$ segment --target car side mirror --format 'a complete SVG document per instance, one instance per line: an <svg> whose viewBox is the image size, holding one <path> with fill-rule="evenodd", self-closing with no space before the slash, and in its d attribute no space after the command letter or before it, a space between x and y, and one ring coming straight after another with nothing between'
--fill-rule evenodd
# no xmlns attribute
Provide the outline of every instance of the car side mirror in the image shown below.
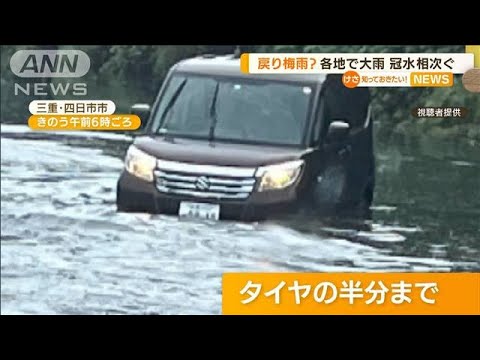
<svg viewBox="0 0 480 360"><path fill-rule="evenodd" d="M326 138L327 142L332 143L345 141L347 138L350 132L350 126L348 122L341 120L335 120L330 123L327 134Z"/></svg>
<svg viewBox="0 0 480 360"><path fill-rule="evenodd" d="M137 130L142 130L144 129L150 115L151 110L150 105L141 103L143 104L135 104L131 106L130 113L139 117L141 121L141 125L139 129Z"/></svg>

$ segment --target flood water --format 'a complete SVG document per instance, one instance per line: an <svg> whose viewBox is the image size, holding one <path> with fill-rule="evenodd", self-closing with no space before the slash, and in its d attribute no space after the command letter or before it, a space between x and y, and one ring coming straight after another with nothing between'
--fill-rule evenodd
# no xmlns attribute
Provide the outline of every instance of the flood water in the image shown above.
<svg viewBox="0 0 480 360"><path fill-rule="evenodd" d="M377 183L371 221L358 221L315 219L299 217L261 223L206 222L159 215L117 213L115 205L116 182L123 165L122 159L129 140L127 136L104 134L53 134L31 133L25 126L2 125L1 148L1 314L125 314L219 314L221 310L221 273L238 271L310 271L314 272L377 271L480 271L480 148L456 142L383 143L376 139Z"/></svg>

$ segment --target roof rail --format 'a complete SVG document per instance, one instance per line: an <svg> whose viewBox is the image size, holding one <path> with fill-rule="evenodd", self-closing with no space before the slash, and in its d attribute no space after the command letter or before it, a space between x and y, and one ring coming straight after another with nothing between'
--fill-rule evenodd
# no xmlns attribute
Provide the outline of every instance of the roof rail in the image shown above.
<svg viewBox="0 0 480 360"><path fill-rule="evenodd" d="M240 58L241 54L241 50L239 45L237 45L234 52L233 57L234 58Z"/></svg>
<svg viewBox="0 0 480 360"><path fill-rule="evenodd" d="M235 49L233 54L230 54L226 55L226 58L233 59L239 59L241 55L241 51L240 46L237 46Z"/></svg>
<svg viewBox="0 0 480 360"><path fill-rule="evenodd" d="M200 56L207 59L211 59L216 57L216 55L215 54L211 54L207 53L208 54L203 54Z"/></svg>

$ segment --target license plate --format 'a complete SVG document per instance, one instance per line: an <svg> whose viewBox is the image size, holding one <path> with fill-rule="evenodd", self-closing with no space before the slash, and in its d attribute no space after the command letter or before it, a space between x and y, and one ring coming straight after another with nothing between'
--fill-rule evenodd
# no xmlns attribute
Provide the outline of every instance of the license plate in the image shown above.
<svg viewBox="0 0 480 360"><path fill-rule="evenodd" d="M220 205L218 204L201 203L189 202L181 202L179 209L179 216L189 217L193 217L206 219L217 220L219 219L220 211Z"/></svg>

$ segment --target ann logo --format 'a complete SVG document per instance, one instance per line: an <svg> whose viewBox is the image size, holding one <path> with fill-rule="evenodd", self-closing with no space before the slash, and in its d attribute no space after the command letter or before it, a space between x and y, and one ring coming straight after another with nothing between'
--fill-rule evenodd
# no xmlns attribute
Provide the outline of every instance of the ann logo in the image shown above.
<svg viewBox="0 0 480 360"><path fill-rule="evenodd" d="M45 73L46 70L53 74L56 73L63 73L65 70L65 66L67 66L69 71L73 73L77 67L79 54L73 55L73 59L65 54L61 55L55 54L53 62L50 56L45 54L41 56L41 61L39 65L37 61L37 57L33 54L29 54L25 62L20 70L20 73L23 74L27 71L33 71L33 73Z"/></svg>
<svg viewBox="0 0 480 360"><path fill-rule="evenodd" d="M59 77L72 78L84 76L88 71L90 67L90 60L88 56L85 52L78 50L19 50L10 58L10 66L13 73L19 77L30 78L48 78Z"/></svg>

